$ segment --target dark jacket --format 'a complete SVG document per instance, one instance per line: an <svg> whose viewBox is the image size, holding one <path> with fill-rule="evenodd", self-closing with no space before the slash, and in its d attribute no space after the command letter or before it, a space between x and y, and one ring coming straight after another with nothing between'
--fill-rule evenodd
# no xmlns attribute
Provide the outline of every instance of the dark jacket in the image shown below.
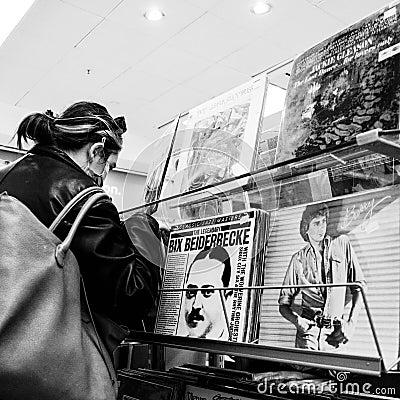
<svg viewBox="0 0 400 400"><path fill-rule="evenodd" d="M160 279L159 267L148 262L139 255L131 241L126 229L121 224L117 210L110 200L102 200L91 209L81 224L70 248L77 259L85 284L90 305L93 311L100 313L120 324L136 329L141 325L140 321L154 304ZM0 171L0 192L7 191L9 195L14 196L26 205L45 226L49 227L61 210L74 196L85 188L95 186L94 181L65 153L54 147L36 146L10 171L10 165ZM67 220L58 227L55 233L60 239L64 238L81 205L79 205L71 213ZM156 233L158 227L154 227Z"/></svg>

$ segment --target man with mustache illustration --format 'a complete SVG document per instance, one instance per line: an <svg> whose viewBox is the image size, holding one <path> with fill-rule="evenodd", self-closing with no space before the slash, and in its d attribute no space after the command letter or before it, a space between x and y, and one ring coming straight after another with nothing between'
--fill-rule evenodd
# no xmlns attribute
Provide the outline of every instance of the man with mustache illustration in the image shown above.
<svg viewBox="0 0 400 400"><path fill-rule="evenodd" d="M228 287L231 276L231 265L228 252L221 246L211 248L205 249L197 254L189 268L186 279L186 288L191 290L184 292L184 320L181 318L180 324L185 323L187 327L182 327L177 331L185 330L190 337L197 337L219 339L228 339L229 335L224 310L225 305L233 291L224 291L220 294L218 290L213 289L217 287Z"/></svg>

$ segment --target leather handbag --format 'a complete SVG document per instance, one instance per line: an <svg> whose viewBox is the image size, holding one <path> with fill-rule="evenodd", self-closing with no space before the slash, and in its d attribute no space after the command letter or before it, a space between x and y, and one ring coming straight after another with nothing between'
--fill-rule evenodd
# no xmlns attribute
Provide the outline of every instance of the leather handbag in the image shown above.
<svg viewBox="0 0 400 400"><path fill-rule="evenodd" d="M0 400L46 400L51 399L64 400L108 400L116 398L117 386L115 371L110 358L96 331L88 304L77 261L69 248L81 220L94 203L108 196L98 187L85 189L67 204L50 228L45 227L23 203L5 193L0 194ZM58 224L75 205L87 198L64 241L60 241L52 232Z"/></svg>

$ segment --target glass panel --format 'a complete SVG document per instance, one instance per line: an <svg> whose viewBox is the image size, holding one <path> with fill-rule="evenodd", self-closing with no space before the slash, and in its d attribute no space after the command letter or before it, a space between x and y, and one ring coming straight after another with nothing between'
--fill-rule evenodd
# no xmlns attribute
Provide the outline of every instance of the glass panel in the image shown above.
<svg viewBox="0 0 400 400"><path fill-rule="evenodd" d="M167 244L171 226L233 213L253 208L267 211L269 218L265 261L262 265L265 289L259 289L261 306L259 344L264 354L266 347L282 353L281 358L312 365L311 352L327 352L326 366L348 362L351 357L383 358L386 367L398 358L400 316L400 276L398 272L400 231L399 194L400 172L399 159L372 150L375 144L368 149L357 145L354 140L330 150L322 150L310 157L302 157L274 164L275 152L283 103L265 109L257 150L258 159L254 171L247 171L235 177L177 194L167 189L176 176L178 153L173 153L165 175L165 184L160 200L125 212L125 218L138 211L149 211L159 221ZM292 282L285 279L293 259L312 247L301 235L300 222L308 209L323 205L329 209L325 239L334 245L326 244L323 252L327 269L311 280L306 263L300 264L305 268L302 275L293 274ZM307 337L299 335L296 327L283 316L278 303L283 294L282 285L293 284L285 290L296 294L294 302L301 316L313 324ZM357 321L350 327L345 326L354 298L350 288L352 283L365 280L366 297L361 299ZM180 119L175 139L178 148L191 133L186 130L187 115ZM343 328L354 330L345 344L341 335L336 343L327 339ZM381 135L384 140L399 144L399 132L389 132ZM303 299L312 298L316 294L322 295L319 309ZM249 354L253 350L239 347L237 353ZM331 309L327 305L326 297L331 297ZM356 264L349 262L349 255L357 260ZM275 70L271 75L280 76ZM396 148L389 154L396 155ZM279 77L284 81L285 73ZM196 347L188 343L189 349ZM300 287L306 283L308 288Z"/></svg>

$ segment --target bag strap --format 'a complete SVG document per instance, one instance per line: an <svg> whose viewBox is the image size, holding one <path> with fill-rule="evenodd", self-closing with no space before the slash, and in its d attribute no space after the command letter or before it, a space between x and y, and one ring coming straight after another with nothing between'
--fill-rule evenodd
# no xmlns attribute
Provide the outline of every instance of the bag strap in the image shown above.
<svg viewBox="0 0 400 400"><path fill-rule="evenodd" d="M53 233L60 223L73 208L82 200L86 197L96 193L105 193L103 189L94 185L93 187L89 187L81 191L68 202L50 226L49 228Z"/></svg>
<svg viewBox="0 0 400 400"><path fill-rule="evenodd" d="M56 248L55 258L58 266L62 268L66 254L68 251L78 228L83 218L94 204L100 200L109 197L100 187L90 187L80 192L66 205L50 227L50 230L54 230L72 208L80 201L84 198L91 195L86 201L80 210L69 231L65 239ZM82 275L80 275L84 303L93 326L98 343L99 352L107 368L111 380L114 386L113 372L114 367L106 355L106 351L96 328L94 320L89 304L86 289Z"/></svg>
<svg viewBox="0 0 400 400"><path fill-rule="evenodd" d="M96 193L91 196L85 203L80 210L69 231L66 237L56 248L56 259L59 266L62 267L64 260L66 254L69 249L73 239L80 224L82 220L92 206L101 199L109 198L107 194L102 191L102 193ZM59 220L56 225L57 227L58 224L81 198L86 196L79 196L79 200L75 202L76 196L75 197L63 210L57 218L61 216Z"/></svg>

